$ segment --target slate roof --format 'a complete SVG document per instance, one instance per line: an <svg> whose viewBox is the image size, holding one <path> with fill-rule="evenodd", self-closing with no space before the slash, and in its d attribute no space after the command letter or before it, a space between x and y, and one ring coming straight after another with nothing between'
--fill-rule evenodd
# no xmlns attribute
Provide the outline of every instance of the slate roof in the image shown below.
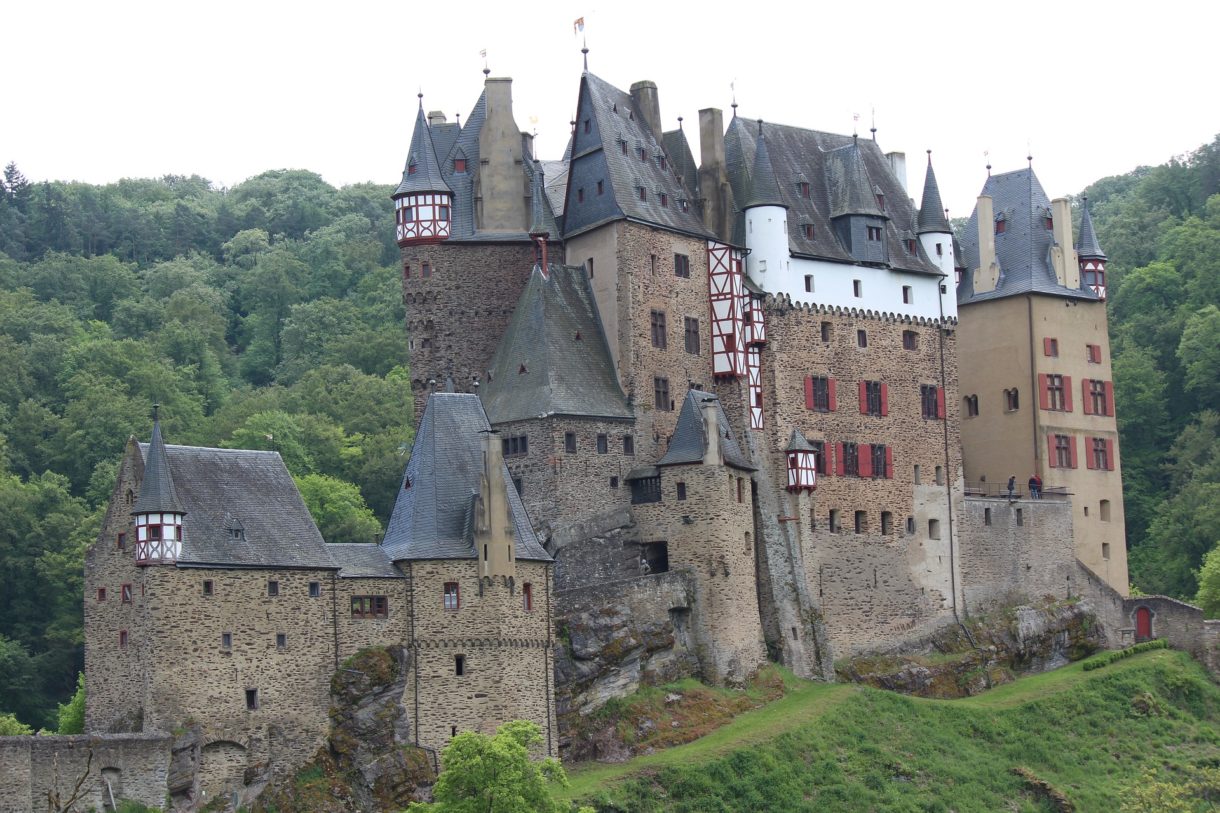
<svg viewBox="0 0 1220 813"><path fill-rule="evenodd" d="M428 122L424 112L421 99L410 149L402 178L392 197L421 192L448 192L452 191L443 178ZM415 168L414 174L410 173L413 164Z"/></svg>
<svg viewBox="0 0 1220 813"><path fill-rule="evenodd" d="M560 231L545 192L545 175L541 162L534 161L531 170L531 189L530 206L531 220L529 228L529 235L536 235L545 234L554 239L559 239Z"/></svg>
<svg viewBox="0 0 1220 813"><path fill-rule="evenodd" d="M741 208L745 209L757 206L778 206L787 207L781 196L769 152L765 135L762 131L762 122L758 121L759 135L756 144L754 160L750 177L749 192Z"/></svg>
<svg viewBox="0 0 1220 813"><path fill-rule="evenodd" d="M491 361L491 375L480 391L488 417L496 424L554 414L591 417L626 418L633 417L619 382L585 268L551 264L547 275L536 265Z"/></svg>
<svg viewBox="0 0 1220 813"><path fill-rule="evenodd" d="M785 451L817 451L812 445L798 430L794 429L790 435L790 439Z"/></svg>
<svg viewBox="0 0 1220 813"><path fill-rule="evenodd" d="M334 569L336 565L278 452L238 450L165 445L166 457L178 496L185 511L179 566L198 566ZM139 443L147 471L150 445ZM234 538L228 529L238 523L243 532L242 538Z"/></svg>
<svg viewBox="0 0 1220 813"><path fill-rule="evenodd" d="M943 205L931 160L931 153L929 149L927 167L917 225L917 233L953 233L945 213Z"/></svg>
<svg viewBox="0 0 1220 813"><path fill-rule="evenodd" d="M825 164L830 204L830 217L835 218L847 215L865 215L879 217L886 216L877 203L874 190L858 139L853 137L852 142L828 151Z"/></svg>
<svg viewBox="0 0 1220 813"><path fill-rule="evenodd" d="M709 400L714 401L718 416L718 424L722 435L720 443L724 461L728 465L745 470L755 470L738 444L719 399L714 394L704 391L688 390L673 434L670 439L667 452L655 465L660 466L702 462L707 448L707 438L701 408L702 403Z"/></svg>
<svg viewBox="0 0 1220 813"><path fill-rule="evenodd" d="M916 230L916 213L905 190L890 169L889 163L875 142L803 128L765 122L762 127L781 198L788 208L789 250L793 255L849 263L857 262L836 238L831 222L835 198L838 209L877 206L871 190L876 187L885 195L887 221L885 228L891 267L904 271L940 275L940 271L919 248L915 256L907 253L900 234ZM734 201L747 200L758 135L756 124L735 116L730 122L725 137L726 163ZM868 189L867 198L857 206L845 202L840 183L832 184L829 167L833 163L840 167L833 171L843 178L862 169L867 176L867 186L861 180L852 194L863 196ZM738 210L730 238L734 243L744 245L745 229L744 213ZM801 182L809 183L810 198L803 197L798 189ZM814 225L814 240L807 239L804 224Z"/></svg>
<svg viewBox="0 0 1220 813"><path fill-rule="evenodd" d="M981 194L992 197L995 218L1006 220L1005 232L995 235L996 257L1001 272L995 291L974 292L972 271L979 267L978 225L978 211L976 207L962 236L962 247L967 271L957 289L959 305L1030 293L1036 293L1097 301L1097 295L1085 285L1073 290L1058 283L1051 260L1051 248L1054 242L1053 230L1045 228L1044 219L1051 214L1051 203L1032 169L1027 168L988 177Z"/></svg>
<svg viewBox="0 0 1220 813"><path fill-rule="evenodd" d="M148 444L144 472L139 494L131 513L135 514L161 512L183 513L185 511L178 497L168 461L165 447L158 419L154 415L154 420L150 444Z"/></svg>
<svg viewBox="0 0 1220 813"><path fill-rule="evenodd" d="M338 574L340 578L405 578L404 574L395 566L384 549L379 544L361 543L332 543L327 545L327 549L335 563L340 569Z"/></svg>
<svg viewBox="0 0 1220 813"><path fill-rule="evenodd" d="M1076 248L1078 255L1084 258L1099 259L1106 259L1106 255L1101 248L1097 239L1088 205L1088 200L1085 196L1082 205L1082 216Z"/></svg>
<svg viewBox="0 0 1220 813"><path fill-rule="evenodd" d="M473 510L483 471L483 433L491 428L478 396L464 393L432 393L428 398L382 546L391 560L474 559ZM503 470L509 506L514 518L516 559L552 561L535 534L506 466Z"/></svg>
<svg viewBox="0 0 1220 813"><path fill-rule="evenodd" d="M688 142L682 129L664 132L662 138L664 149L674 169L682 183L684 190L692 195L692 203L698 197L699 191L698 166L695 162Z"/></svg>
<svg viewBox="0 0 1220 813"><path fill-rule="evenodd" d="M622 217L699 236L713 236L705 227L695 205L694 190L685 188L671 160L667 157L666 169L661 168L660 157L665 154L661 134L653 134L629 94L586 71L582 78L577 113L577 128L573 140L564 215L565 237ZM608 195L594 195L592 189L597 180L607 181ZM586 188L584 203L575 200L575 188ZM584 120L590 121L590 133L584 133ZM668 206L661 206L661 193L666 194ZM686 211L680 204L681 199L689 202ZM642 188L645 194L642 201L638 192ZM639 157L643 148L645 159Z"/></svg>

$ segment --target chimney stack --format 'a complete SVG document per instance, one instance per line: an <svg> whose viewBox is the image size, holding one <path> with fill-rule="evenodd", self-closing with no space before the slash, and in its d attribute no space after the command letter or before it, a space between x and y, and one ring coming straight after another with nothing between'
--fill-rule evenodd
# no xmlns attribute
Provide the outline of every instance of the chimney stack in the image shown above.
<svg viewBox="0 0 1220 813"><path fill-rule="evenodd" d="M727 174L724 139L723 115L721 110L713 108L699 110L699 130L701 163L699 170L699 182L702 199L702 213L704 225L721 239L728 239L729 233L728 227Z"/></svg>
<svg viewBox="0 0 1220 813"><path fill-rule="evenodd" d="M723 465L721 446L721 432L719 424L717 407L718 401L712 397L706 397L700 405L707 440L705 453L703 461L704 465Z"/></svg>
<svg viewBox="0 0 1220 813"><path fill-rule="evenodd" d="M640 112L644 122L650 130L659 144L662 139L662 133L658 89L656 84L649 80L643 80L632 84L630 91L634 104Z"/></svg>
<svg viewBox="0 0 1220 813"><path fill-rule="evenodd" d="M525 232L529 226L529 214L527 208L522 166L522 141L521 132L514 119L512 107L512 78L488 77L485 82L486 113L479 140L480 166L478 170L480 195L476 201L478 230L489 232Z"/></svg>
<svg viewBox="0 0 1220 813"><path fill-rule="evenodd" d="M980 195L977 202L977 232L979 252L979 267L975 272L974 287L976 292L985 292L994 290L998 282L998 267L996 263L995 236L995 218L992 198L987 195Z"/></svg>
<svg viewBox="0 0 1220 813"><path fill-rule="evenodd" d="M1070 202L1065 198L1057 198L1052 201L1052 221L1054 238L1057 245L1052 250L1052 261L1058 282L1067 288L1076 289L1080 287L1080 275L1079 262L1074 251Z"/></svg>
<svg viewBox="0 0 1220 813"><path fill-rule="evenodd" d="M446 116L442 111L437 110L433 111L430 111L427 116L429 125L434 126L438 124L443 124L447 121Z"/></svg>

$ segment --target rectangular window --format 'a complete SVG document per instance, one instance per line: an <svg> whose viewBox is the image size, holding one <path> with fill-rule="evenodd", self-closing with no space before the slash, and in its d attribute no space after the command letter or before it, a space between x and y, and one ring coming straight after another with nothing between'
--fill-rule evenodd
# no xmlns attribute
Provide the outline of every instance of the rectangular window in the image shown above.
<svg viewBox="0 0 1220 813"><path fill-rule="evenodd" d="M127 630L120 630L119 635L119 645L120 649L126 649L128 645L128 634Z"/></svg>
<svg viewBox="0 0 1220 813"><path fill-rule="evenodd" d="M862 281L857 279L858 280L853 280L853 293L854 297L858 298L862 298Z"/></svg>
<svg viewBox="0 0 1220 813"><path fill-rule="evenodd" d="M921 416L926 419L936 419L944 417L943 390L935 385L920 385L921 405Z"/></svg>
<svg viewBox="0 0 1220 813"><path fill-rule="evenodd" d="M994 233L998 235L1006 232L1007 221L1003 219L995 220L995 226Z"/></svg>
<svg viewBox="0 0 1220 813"><path fill-rule="evenodd" d="M823 321L820 326L821 340L824 343L828 343L831 341L832 333L832 324L827 321Z"/></svg>
<svg viewBox="0 0 1220 813"><path fill-rule="evenodd" d="M532 583L525 583L522 585L523 607L526 612L532 612L533 608L532 595Z"/></svg>
<svg viewBox="0 0 1220 813"><path fill-rule="evenodd" d="M588 270L589 277L591 280L594 276L594 258L591 257L587 259L586 265Z"/></svg>
<svg viewBox="0 0 1220 813"><path fill-rule="evenodd" d="M913 255L917 253L916 243L915 239L908 238L904 242L905 247L908 254Z"/></svg>
<svg viewBox="0 0 1220 813"><path fill-rule="evenodd" d="M655 408L659 411L672 411L673 407L673 403L670 396L669 382L667 378L659 377L654 377L654 402Z"/></svg>
<svg viewBox="0 0 1220 813"><path fill-rule="evenodd" d="M666 326L666 315L664 311L654 310L650 311L651 342L653 347L660 349L667 349Z"/></svg>
<svg viewBox="0 0 1220 813"><path fill-rule="evenodd" d="M1086 402L1091 408L1091 414L1102 415L1111 415L1106 381L1086 378L1086 385L1088 389Z"/></svg>
<svg viewBox="0 0 1220 813"><path fill-rule="evenodd" d="M801 197L807 199L811 198L811 188L809 182L798 182L798 191Z"/></svg>
<svg viewBox="0 0 1220 813"><path fill-rule="evenodd" d="M700 355L700 339L699 320L691 317L684 317L684 337L685 351L689 354Z"/></svg>
<svg viewBox="0 0 1220 813"><path fill-rule="evenodd" d="M686 278L690 278L690 263L688 255L675 253L674 258L675 276Z"/></svg>
<svg viewBox="0 0 1220 813"><path fill-rule="evenodd" d="M121 603L126 604L131 604L133 601L133 597L132 584L121 584Z"/></svg>
<svg viewBox="0 0 1220 813"><path fill-rule="evenodd" d="M676 482L676 497L678 501L685 501L687 497L686 486L685 482Z"/></svg>
<svg viewBox="0 0 1220 813"><path fill-rule="evenodd" d="M458 654L454 656L454 662L455 676L464 676L466 673L466 657L462 654Z"/></svg>
<svg viewBox="0 0 1220 813"><path fill-rule="evenodd" d="M1091 344L1086 344L1086 360L1090 363L1101 363L1101 349L1099 345Z"/></svg>
<svg viewBox="0 0 1220 813"><path fill-rule="evenodd" d="M98 588L97 593L97 602L104 602L106 599L106 588Z"/></svg>
<svg viewBox="0 0 1220 813"><path fill-rule="evenodd" d="M1055 411L1066 411L1067 408L1064 376L1056 374L1049 374L1045 376L1046 390L1047 409Z"/></svg>
<svg viewBox="0 0 1220 813"><path fill-rule="evenodd" d="M466 172L466 159L462 158L458 158L454 160L454 171L459 173Z"/></svg>
<svg viewBox="0 0 1220 813"><path fill-rule="evenodd" d="M904 350L912 351L917 350L918 344L918 335L916 332L909 330L904 330L902 334L902 345Z"/></svg>
<svg viewBox="0 0 1220 813"><path fill-rule="evenodd" d="M647 201L647 193L645 188L641 186L637 188L638 198L642 201Z"/></svg>
<svg viewBox="0 0 1220 813"><path fill-rule="evenodd" d="M666 193L660 193L660 203L663 208L668 208L668 197Z"/></svg>
<svg viewBox="0 0 1220 813"><path fill-rule="evenodd" d="M869 241L880 242L882 238L882 231L881 227L873 226L867 226L867 237Z"/></svg>
<svg viewBox="0 0 1220 813"><path fill-rule="evenodd" d="M275 580L269 580L267 584L267 595L271 597L275 597L279 595L279 582Z"/></svg>
<svg viewBox="0 0 1220 813"><path fill-rule="evenodd" d="M528 435L516 435L502 439L502 455L507 457L528 455Z"/></svg>
<svg viewBox="0 0 1220 813"><path fill-rule="evenodd" d="M806 378L806 405L808 409L821 412L829 412L835 409L833 394L835 388L833 380L826 377L814 377Z"/></svg>
<svg viewBox="0 0 1220 813"><path fill-rule="evenodd" d="M583 131L587 134L591 132L591 120L587 118L583 122Z"/></svg>
<svg viewBox="0 0 1220 813"><path fill-rule="evenodd" d="M890 471L889 467L890 457L890 449L884 445L874 444L870 447L872 477L875 479L886 479L890 477Z"/></svg>
<svg viewBox="0 0 1220 813"><path fill-rule="evenodd" d="M654 276L657 272L658 258L656 254L649 254L650 266L650 271Z"/></svg>
<svg viewBox="0 0 1220 813"><path fill-rule="evenodd" d="M438 207L439 216L438 217L439 221L446 222L450 220L450 207L446 205L442 205Z"/></svg>
<svg viewBox="0 0 1220 813"><path fill-rule="evenodd" d="M977 394L964 397L965 417L976 417L979 413L979 400Z"/></svg>
<svg viewBox="0 0 1220 813"><path fill-rule="evenodd" d="M1072 445L1070 435L1053 435L1053 443L1055 466L1059 468L1074 468L1072 457Z"/></svg>
<svg viewBox="0 0 1220 813"><path fill-rule="evenodd" d="M1044 355L1048 357L1058 357L1059 354L1057 338L1046 337L1044 340Z"/></svg>
<svg viewBox="0 0 1220 813"><path fill-rule="evenodd" d="M1019 409L1019 396L1017 388L1004 389L1005 405L1006 411L1015 411Z"/></svg>
<svg viewBox="0 0 1220 813"><path fill-rule="evenodd" d="M736 481L736 500L739 504L743 502L743 478L737 476Z"/></svg>
<svg viewBox="0 0 1220 813"><path fill-rule="evenodd" d="M309 598L317 598L321 596L320 582L309 582L308 592Z"/></svg>
<svg viewBox="0 0 1220 813"><path fill-rule="evenodd" d="M258 689L247 689L245 692L246 704L246 708L250 711L257 710L259 706Z"/></svg>
<svg viewBox="0 0 1220 813"><path fill-rule="evenodd" d="M857 341L858 347L863 348L867 348L867 332L863 329L858 329L857 332Z"/></svg>
<svg viewBox="0 0 1220 813"><path fill-rule="evenodd" d="M223 632L221 636L221 648L227 650L232 648L232 632Z"/></svg>
<svg viewBox="0 0 1220 813"><path fill-rule="evenodd" d="M861 414L876 416L882 416L886 415L885 402L885 385L877 381L862 381L859 386L860 408Z"/></svg>
<svg viewBox="0 0 1220 813"><path fill-rule="evenodd" d="M815 238L816 232L814 224L804 224L804 235L807 240L814 240Z"/></svg>
<svg viewBox="0 0 1220 813"><path fill-rule="evenodd" d="M660 476L638 478L630 481L631 485L631 504L637 504L661 502Z"/></svg>
<svg viewBox="0 0 1220 813"><path fill-rule="evenodd" d="M584 191L583 187L577 189L577 199L578 203L584 203Z"/></svg>
<svg viewBox="0 0 1220 813"><path fill-rule="evenodd" d="M810 293L814 292L814 279L813 275L805 275L804 278L805 291Z"/></svg>
<svg viewBox="0 0 1220 813"><path fill-rule="evenodd" d="M214 584L212 580L204 580L202 583L202 591L204 596L212 596L214 593Z"/></svg>
<svg viewBox="0 0 1220 813"><path fill-rule="evenodd" d="M888 511L881 511L881 533L884 535L890 535L893 531L892 512Z"/></svg>
<svg viewBox="0 0 1220 813"><path fill-rule="evenodd" d="M608 435L601 433L597 435L596 445L597 453L600 454L608 454Z"/></svg>
<svg viewBox="0 0 1220 813"><path fill-rule="evenodd" d="M830 509L828 517L828 525L830 532L835 533L839 532L840 528L840 511L837 509Z"/></svg>
<svg viewBox="0 0 1220 813"><path fill-rule="evenodd" d="M844 443L840 445L841 451L841 464L842 474L849 476L859 476L859 467L858 446L854 443Z"/></svg>
<svg viewBox="0 0 1220 813"><path fill-rule="evenodd" d="M867 531L867 512L860 510L854 512L854 529L857 534L863 533Z"/></svg>
<svg viewBox="0 0 1220 813"><path fill-rule="evenodd" d="M630 435L625 435L623 438L623 454L627 456L634 456L635 452L634 445L634 438Z"/></svg>
<svg viewBox="0 0 1220 813"><path fill-rule="evenodd" d="M275 643L277 650L282 650L286 649L286 633L277 633L275 637Z"/></svg>
<svg viewBox="0 0 1220 813"><path fill-rule="evenodd" d="M565 432L564 443L565 453L572 454L576 453L577 449L577 441L575 432Z"/></svg>
<svg viewBox="0 0 1220 813"><path fill-rule="evenodd" d="M460 599L459 584L456 582L445 582L443 589L443 608L446 610L458 610L460 607Z"/></svg>
<svg viewBox="0 0 1220 813"><path fill-rule="evenodd" d="M432 274L432 268L430 263L424 262L421 267L421 276L424 278L430 278Z"/></svg>
<svg viewBox="0 0 1220 813"><path fill-rule="evenodd" d="M126 544L125 546L127 533L123 532L124 533L118 533L116 539L116 548L120 550L125 550Z"/></svg>
<svg viewBox="0 0 1220 813"><path fill-rule="evenodd" d="M626 141L619 141L620 148L622 155L627 155L628 151Z"/></svg>
<svg viewBox="0 0 1220 813"><path fill-rule="evenodd" d="M913 293L912 286L902 286L902 300L904 304L911 304L913 301Z"/></svg>
<svg viewBox="0 0 1220 813"><path fill-rule="evenodd" d="M359 619L386 618L388 614L388 598L384 596L353 596L350 603L352 619Z"/></svg>

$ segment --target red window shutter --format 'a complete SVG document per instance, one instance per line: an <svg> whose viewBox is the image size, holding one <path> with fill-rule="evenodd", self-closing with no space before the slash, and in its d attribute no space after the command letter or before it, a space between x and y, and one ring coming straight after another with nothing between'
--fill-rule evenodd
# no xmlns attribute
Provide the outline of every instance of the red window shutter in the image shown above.
<svg viewBox="0 0 1220 813"><path fill-rule="evenodd" d="M867 385L865 381L859 381L858 384L859 409L861 414L867 414L868 410L867 395Z"/></svg>
<svg viewBox="0 0 1220 813"><path fill-rule="evenodd" d="M828 391L829 411L837 411L837 383L836 379L830 378L828 380Z"/></svg>
<svg viewBox="0 0 1220 813"><path fill-rule="evenodd" d="M881 385L881 416L888 416L888 385L884 381Z"/></svg>
<svg viewBox="0 0 1220 813"><path fill-rule="evenodd" d="M1048 356L1052 356L1052 339L1048 337L1044 339L1044 355L1050 357Z"/></svg>
<svg viewBox="0 0 1220 813"><path fill-rule="evenodd" d="M1070 468L1074 469L1077 468L1077 440L1075 435L1070 435L1069 438L1070 462Z"/></svg>
<svg viewBox="0 0 1220 813"><path fill-rule="evenodd" d="M1091 470L1096 468L1095 463L1094 440L1093 438L1086 438L1086 448L1085 452L1086 462L1086 467Z"/></svg>
<svg viewBox="0 0 1220 813"><path fill-rule="evenodd" d="M825 458L824 465L825 473L824 475L819 472L819 476L829 477L834 475L835 468L834 453L834 444L823 444L823 453Z"/></svg>
<svg viewBox="0 0 1220 813"><path fill-rule="evenodd" d="M836 472L839 476L843 476L845 472L843 453L843 443L835 443L835 462Z"/></svg>
<svg viewBox="0 0 1220 813"><path fill-rule="evenodd" d="M872 465L872 446L867 444L863 444L858 447L859 451L858 466L858 473L861 478L869 478L873 476Z"/></svg>
<svg viewBox="0 0 1220 813"><path fill-rule="evenodd" d="M805 404L807 409L812 410L814 406L813 377L807 376L804 383L805 399Z"/></svg>
<svg viewBox="0 0 1220 813"><path fill-rule="evenodd" d="M1048 378L1047 374L1038 374L1039 398L1040 409L1045 410L1050 410L1049 401Z"/></svg>
<svg viewBox="0 0 1220 813"><path fill-rule="evenodd" d="M1093 414L1092 407L1092 402L1090 390L1091 379L1082 379L1082 409L1085 415Z"/></svg>
<svg viewBox="0 0 1220 813"><path fill-rule="evenodd" d="M1047 436L1047 446L1048 450L1047 457L1047 462L1049 467L1058 467L1058 460L1056 448L1055 435L1051 434Z"/></svg>
<svg viewBox="0 0 1220 813"><path fill-rule="evenodd" d="M1116 460L1114 448L1114 440L1109 438L1105 440L1106 446L1106 454L1107 470L1113 471L1115 468Z"/></svg>
<svg viewBox="0 0 1220 813"><path fill-rule="evenodd" d="M893 451L892 447L887 446L885 452L885 464L886 468L885 473L885 478L892 479L894 471L893 464Z"/></svg>
<svg viewBox="0 0 1220 813"><path fill-rule="evenodd" d="M1063 382L1064 411L1069 412L1073 412L1072 387L1072 381L1071 376L1063 375Z"/></svg>
<svg viewBox="0 0 1220 813"><path fill-rule="evenodd" d="M1106 415L1113 416L1115 415L1113 385L1113 381L1107 381L1104 383L1105 389Z"/></svg>
<svg viewBox="0 0 1220 813"><path fill-rule="evenodd" d="M945 392L943 387L937 387L936 395L937 399L937 417L940 419L944 419L946 415L945 404Z"/></svg>

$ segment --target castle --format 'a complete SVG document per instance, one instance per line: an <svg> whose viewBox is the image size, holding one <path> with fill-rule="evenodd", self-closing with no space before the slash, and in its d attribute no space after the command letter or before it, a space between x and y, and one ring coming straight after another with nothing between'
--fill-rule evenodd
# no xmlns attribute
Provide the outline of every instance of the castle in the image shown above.
<svg viewBox="0 0 1220 813"><path fill-rule="evenodd" d="M643 683L696 674L711 682L742 683L770 658L809 678L833 678L833 659L909 641L980 610L1049 595L1091 597L1113 642L1154 635L1152 616L1173 617L1174 607L1126 601L1125 539L1104 303L1104 258L1086 209L1075 241L1067 201L1048 202L1031 169L988 177L962 246L945 217L929 153L920 207L907 194L905 155L883 152L874 140L806 129L700 110L698 167L683 128L663 130L657 85L644 80L624 92L587 71L581 77L571 139L560 161L540 161L513 118L511 80L491 77L462 126L419 106L402 181L393 194L418 432L385 538L377 545L326 544L277 453L171 446L155 421L149 443L129 441L100 537L87 554L85 596L88 732L167 732L191 723L204 729L192 778L169 791L192 805L251 789L305 761L326 736L329 677L348 655L373 644L406 648L408 742L439 751L454 734L524 717L541 726L546 754L560 752L564 715L584 712ZM1024 488L1032 473L1043 477L1041 500Z"/></svg>

